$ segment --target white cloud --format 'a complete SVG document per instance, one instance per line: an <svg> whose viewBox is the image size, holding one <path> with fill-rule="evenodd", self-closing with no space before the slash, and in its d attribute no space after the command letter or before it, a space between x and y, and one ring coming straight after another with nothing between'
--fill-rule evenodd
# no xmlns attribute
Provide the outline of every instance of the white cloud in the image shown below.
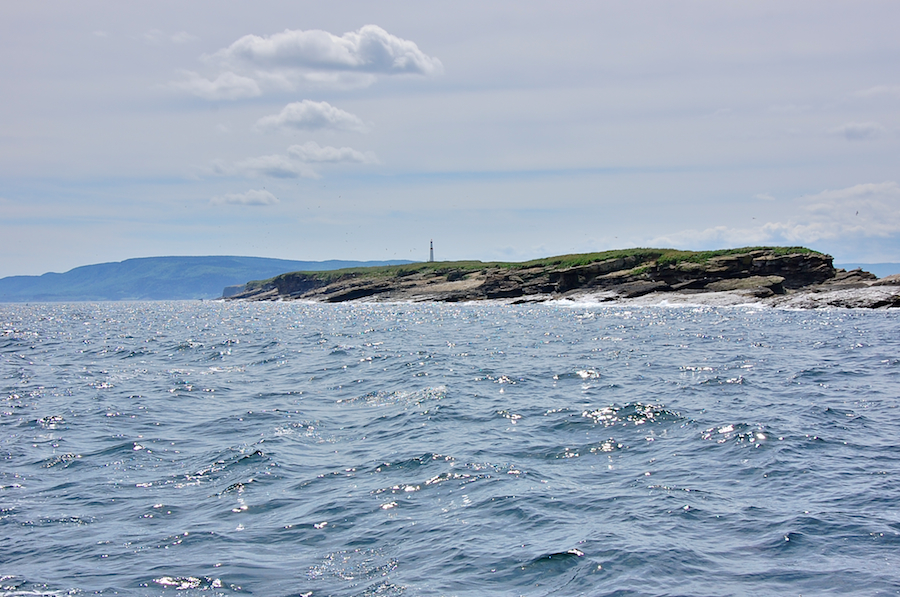
<svg viewBox="0 0 900 597"><path fill-rule="evenodd" d="M421 52L415 43L392 35L376 25L366 25L354 32L349 32L340 37L321 30L289 30L264 37L247 34L213 56L230 64L239 63L262 69L278 69L282 68L327 71L350 70L373 73L434 75L443 69L440 61Z"/></svg>
<svg viewBox="0 0 900 597"><path fill-rule="evenodd" d="M775 242L770 233L762 227L756 228L738 229L725 226L717 226L702 230L690 229L657 237L646 243L650 246L670 247L681 249L704 249L761 245Z"/></svg>
<svg viewBox="0 0 900 597"><path fill-rule="evenodd" d="M231 169L219 163L214 164L213 171L222 175L242 174L255 177L292 178L320 178L319 172L311 164L364 163L378 163L375 154L371 152L364 153L348 147L321 146L311 141L301 145L292 145L287 150L287 155L268 155L251 158L238 162Z"/></svg>
<svg viewBox="0 0 900 597"><path fill-rule="evenodd" d="M872 122L850 122L829 130L829 133L841 135L845 137L849 140L861 140L875 137L881 134L885 129L880 124Z"/></svg>
<svg viewBox="0 0 900 597"><path fill-rule="evenodd" d="M686 230L670 235L659 237L650 241L653 246L671 246L689 248L741 246L771 244L790 244L811 245L823 241L844 241L867 238L885 238L900 235L900 185L892 180L882 183L868 183L801 197L794 202L796 209L795 214L780 222L766 222L757 226L740 228L720 226L699 230Z"/></svg>
<svg viewBox="0 0 900 597"><path fill-rule="evenodd" d="M170 38L172 43L179 44L183 44L192 42L200 40L199 38L184 31L182 31L171 35Z"/></svg>
<svg viewBox="0 0 900 597"><path fill-rule="evenodd" d="M767 193L761 193L754 196L754 198L766 201L773 201L777 199L772 195L770 193L766 192Z"/></svg>
<svg viewBox="0 0 900 597"><path fill-rule="evenodd" d="M306 130L331 129L354 131L366 131L365 125L357 116L335 107L326 102L317 102L309 100L291 103L284 107L279 114L266 116L258 120L256 125L258 129L266 131L275 130L299 129Z"/></svg>
<svg viewBox="0 0 900 597"><path fill-rule="evenodd" d="M329 162L333 163L342 162L371 163L377 162L377 159L372 152L363 153L348 147L337 148L332 146L327 146L323 147L312 141L300 145L293 145L288 148L288 154L303 162Z"/></svg>
<svg viewBox="0 0 900 597"><path fill-rule="evenodd" d="M855 95L859 97L871 97L887 95L893 97L900 98L900 85L895 85L891 86L887 85L879 85L881 86L876 86L855 92Z"/></svg>
<svg viewBox="0 0 900 597"><path fill-rule="evenodd" d="M161 30L153 29L148 31L143 34L143 39L148 42L153 43L158 43L167 37Z"/></svg>
<svg viewBox="0 0 900 597"><path fill-rule="evenodd" d="M227 194L223 196L218 196L211 199L210 204L215 205L238 205L261 206L273 205L280 202L273 194L266 190L250 190L246 192L238 194Z"/></svg>
<svg viewBox="0 0 900 597"><path fill-rule="evenodd" d="M849 234L865 237L883 237L900 233L900 185L892 181L881 183L869 183L836 190L827 190L818 194L801 198L805 210L814 222L810 227L821 231L822 238L834 238Z"/></svg>
<svg viewBox="0 0 900 597"><path fill-rule="evenodd" d="M260 176L278 178L319 178L318 174L313 168L302 162L283 155L267 155L248 159L236 164L237 171L253 176Z"/></svg>
<svg viewBox="0 0 900 597"><path fill-rule="evenodd" d="M213 100L232 100L259 96L263 93L254 79L238 75L232 72L221 73L215 80L206 79L194 72L184 71L185 80L170 83L171 86L203 98Z"/></svg>
<svg viewBox="0 0 900 597"><path fill-rule="evenodd" d="M221 69L217 79L208 79L191 72L185 73L188 80L170 83L174 87L208 99L237 99L257 96L268 90L291 91L302 85L336 89L352 89L372 85L379 75L437 75L444 69L439 59L424 54L414 42L391 35L377 25L365 25L358 30L339 36L320 30L288 30L268 36L247 35L213 54L202 57L208 64ZM174 42L192 41L192 37L185 33L168 36L157 29L146 33L144 38L155 43L168 37Z"/></svg>

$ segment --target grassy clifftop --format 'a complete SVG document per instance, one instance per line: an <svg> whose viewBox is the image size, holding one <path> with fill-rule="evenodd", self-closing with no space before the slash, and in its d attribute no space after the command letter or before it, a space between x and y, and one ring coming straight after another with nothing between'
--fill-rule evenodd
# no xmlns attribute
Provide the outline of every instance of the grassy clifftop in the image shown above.
<svg viewBox="0 0 900 597"><path fill-rule="evenodd" d="M654 262L659 265L674 264L685 262L702 264L714 258L763 251L779 256L793 254L824 254L805 247L777 247L758 246L697 252L673 249L636 248L579 254L571 254L542 258L521 262L484 262L476 260L459 261L421 262L399 265L343 268L326 271L299 271L281 275L302 274L329 283L348 276L399 277L431 272L439 274L451 271L464 271L473 272L493 268L509 270L521 270L535 268L544 268L559 270L614 260L632 258L639 264ZM277 281L280 276L247 282L248 289L265 287Z"/></svg>
<svg viewBox="0 0 900 597"><path fill-rule="evenodd" d="M558 256L519 262L446 261L375 267L355 267L322 272L293 272L268 279L249 282L238 298L272 299L277 298L300 298L333 302L371 297L375 300L471 300L554 294L580 290L617 288L628 293L670 290L700 289L723 280L767 277L766 288L798 287L821 282L834 276L831 257L804 247L746 247L700 252L671 249L640 248Z"/></svg>

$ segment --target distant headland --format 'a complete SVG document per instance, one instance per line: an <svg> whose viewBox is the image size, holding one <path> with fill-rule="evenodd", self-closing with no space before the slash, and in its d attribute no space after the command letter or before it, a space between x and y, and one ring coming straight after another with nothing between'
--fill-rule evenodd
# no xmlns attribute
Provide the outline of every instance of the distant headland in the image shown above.
<svg viewBox="0 0 900 597"><path fill-rule="evenodd" d="M223 287L244 284L247 280L271 277L284 272L302 270L317 271L353 267L412 263L408 261L302 261L255 257L233 256L167 256L128 259L124 261L81 266L63 273L48 273L38 276L11 276L0 279L0 302L51 302L139 300L184 300L221 298Z"/></svg>
<svg viewBox="0 0 900 597"><path fill-rule="evenodd" d="M470 261L413 263L402 265L341 269L324 272L298 271L248 283L229 299L254 300L301 300L336 303L350 301L427 301L458 302L503 299L510 302L539 302L556 299L636 302L696 302L719 304L755 302L795 308L839 307L879 308L900 307L900 276L894 275L881 279L860 269L848 271L834 267L832 256L803 247L747 247L743 248L699 252L664 249L642 248L560 256L515 263Z"/></svg>

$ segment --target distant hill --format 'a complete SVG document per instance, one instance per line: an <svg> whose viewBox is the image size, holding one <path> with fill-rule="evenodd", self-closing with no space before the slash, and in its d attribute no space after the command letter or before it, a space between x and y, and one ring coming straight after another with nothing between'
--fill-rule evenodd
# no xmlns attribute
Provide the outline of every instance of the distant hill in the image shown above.
<svg viewBox="0 0 900 597"><path fill-rule="evenodd" d="M268 279L283 273L297 271L324 271L353 267L408 264L413 262L403 260L385 261L299 261L253 257L223 256L200 256L196 257L160 257L138 258L117 262L82 266L63 273L49 273L39 276L13 276L0 279L0 302L51 301L177 300L182 299L205 299L222 297L225 287L244 284L252 280Z"/></svg>
<svg viewBox="0 0 900 597"><path fill-rule="evenodd" d="M836 263L833 265L837 268L841 268L849 271L850 270L858 268L870 272L880 278L886 277L886 276L900 273L900 263L871 263L867 264L863 263Z"/></svg>

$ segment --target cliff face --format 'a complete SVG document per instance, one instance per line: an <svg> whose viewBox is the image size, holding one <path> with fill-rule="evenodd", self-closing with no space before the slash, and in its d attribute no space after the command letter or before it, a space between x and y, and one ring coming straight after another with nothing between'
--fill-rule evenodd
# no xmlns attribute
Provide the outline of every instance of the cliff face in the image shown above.
<svg viewBox="0 0 900 597"><path fill-rule="evenodd" d="M686 260L636 264L632 258L620 258L551 273L551 282L556 282L559 292L588 288L614 289L627 296L637 296L648 292L694 290L717 291L754 288L768 288L772 293L781 294L787 289L796 289L822 283L834 277L836 272L830 256L818 253L797 253L779 254L772 250L761 249L741 253L716 256L702 262Z"/></svg>
<svg viewBox="0 0 900 597"><path fill-rule="evenodd" d="M630 299L653 293L680 295L731 291L746 297L766 299L802 292L819 292L868 287L876 278L867 272L835 270L830 256L802 249L757 248L708 254L659 250L638 250L617 252L610 257L569 265L578 255L521 264L483 264L479 262L415 264L393 268L374 268L330 273L298 272L281 275L260 283L249 283L244 291L230 298L250 300L281 300L298 299L325 302L340 302L358 300L381 301L443 301L448 302L502 299L529 301L589 294L604 300Z"/></svg>

